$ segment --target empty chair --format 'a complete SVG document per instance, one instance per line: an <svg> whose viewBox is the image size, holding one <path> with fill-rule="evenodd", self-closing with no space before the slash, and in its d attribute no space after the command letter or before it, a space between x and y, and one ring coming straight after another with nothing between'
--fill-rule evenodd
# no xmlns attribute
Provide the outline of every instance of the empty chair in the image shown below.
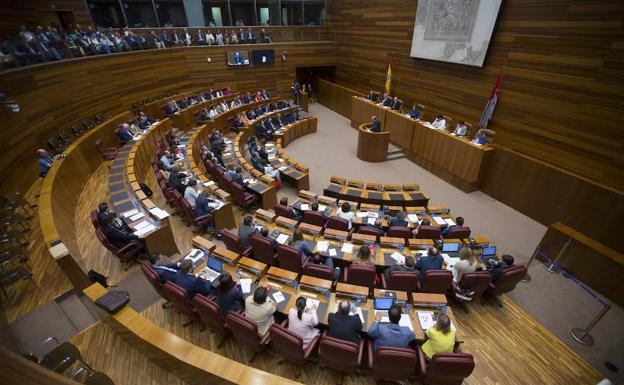
<svg viewBox="0 0 624 385"><path fill-rule="evenodd" d="M192 302L199 317L199 319L202 325L202 332L207 326L211 331L216 332L223 337L216 347L220 348L223 344L225 340L230 333L225 324L225 320L222 315L218 304L212 300L210 298L200 294L196 294L193 298Z"/></svg>
<svg viewBox="0 0 624 385"><path fill-rule="evenodd" d="M225 244L227 249L236 253L246 256L250 256L252 252L251 246L245 249L240 245L240 239L237 234L232 231L228 229L225 229L221 231L222 240Z"/></svg>
<svg viewBox="0 0 624 385"><path fill-rule="evenodd" d="M470 237L471 231L470 227L464 226L455 226L450 229L443 238L450 239L465 239Z"/></svg>
<svg viewBox="0 0 624 385"><path fill-rule="evenodd" d="M294 217L294 211L291 207L279 204L276 204L274 208L275 213L278 217L279 216L291 219L295 218Z"/></svg>
<svg viewBox="0 0 624 385"><path fill-rule="evenodd" d="M372 377L376 380L398 382L407 380L414 375L418 360L418 354L416 350L409 348L381 347L375 352L374 350L373 341L368 341L368 365L371 370Z"/></svg>
<svg viewBox="0 0 624 385"><path fill-rule="evenodd" d="M31 282L38 290L39 288L33 278L33 275L29 269L22 265L20 265L8 271L5 271L0 274L0 288L6 299L9 300L9 297L6 288L20 281L27 280Z"/></svg>
<svg viewBox="0 0 624 385"><path fill-rule="evenodd" d="M157 272L155 271L153 267L147 264L142 264L141 269L144 275L148 281L154 289L165 301L160 307L165 308L171 302L167 296L165 292L159 276Z"/></svg>
<svg viewBox="0 0 624 385"><path fill-rule="evenodd" d="M441 232L440 228L434 226L422 225L418 227L418 231L417 234L413 235L414 238L419 239L429 239L436 240L440 239L441 233Z"/></svg>
<svg viewBox="0 0 624 385"><path fill-rule="evenodd" d="M304 261L302 262L300 251L292 247L285 245L281 245L277 251L277 258L280 268L298 273L300 273L305 265L309 261L309 257L306 257Z"/></svg>
<svg viewBox="0 0 624 385"><path fill-rule="evenodd" d="M309 224L321 227L323 227L325 223L323 213L322 213L318 211L314 211L306 210L308 211L304 211L303 218L303 222Z"/></svg>
<svg viewBox="0 0 624 385"><path fill-rule="evenodd" d="M434 355L429 363L419 346L418 350L419 358L419 363L417 367L422 382L427 385L461 385L465 379L471 374L475 367L475 363L472 355L465 353L439 353Z"/></svg>
<svg viewBox="0 0 624 385"><path fill-rule="evenodd" d="M84 366L92 370L82 359L80 352L76 346L68 342L61 343L54 337L49 337L41 343L31 352L24 355L27 358L45 367L58 373L62 373L76 362L78 361ZM47 351L43 348L48 346Z"/></svg>
<svg viewBox="0 0 624 385"><path fill-rule="evenodd" d="M28 240L21 231L15 230L0 230L0 246L11 245L16 245L28 246Z"/></svg>
<svg viewBox="0 0 624 385"><path fill-rule="evenodd" d="M409 293L419 291L420 287L420 275L418 271L393 271L389 273L388 279L384 274L380 274L381 282L381 286L386 289L401 291L405 291Z"/></svg>
<svg viewBox="0 0 624 385"><path fill-rule="evenodd" d="M254 259L271 266L276 264L276 259L277 255L273 248L272 242L266 238L255 235L251 237L251 242L252 252Z"/></svg>
<svg viewBox="0 0 624 385"><path fill-rule="evenodd" d="M329 337L326 331L322 335L319 347L319 354L321 367L328 367L346 374L352 374L358 372L361 365L364 353L364 347L365 343L362 338L358 344L336 338ZM340 383L344 382L341 379Z"/></svg>
<svg viewBox="0 0 624 385"><path fill-rule="evenodd" d="M448 294L452 289L452 284L453 276L451 271L445 270L430 270L425 272L422 281L421 286L419 291L426 293Z"/></svg>
<svg viewBox="0 0 624 385"><path fill-rule="evenodd" d="M114 160L118 152L118 148L110 147L112 148L104 148L101 139L97 139L95 143L96 148L98 152L104 161L107 161Z"/></svg>
<svg viewBox="0 0 624 385"><path fill-rule="evenodd" d="M331 281L335 280L334 279L334 275L333 269L328 266L312 263L307 263L303 268L303 274L306 275Z"/></svg>
<svg viewBox="0 0 624 385"><path fill-rule="evenodd" d="M268 330L266 334L261 337L258 335L258 331L256 323L246 318L242 314L235 312L229 312L226 318L226 325L231 332L238 344L245 346L252 350L254 352L248 361L249 363L253 362L257 354L265 349L269 341L270 336Z"/></svg>
<svg viewBox="0 0 624 385"><path fill-rule="evenodd" d="M313 338L305 349L303 347L303 341L301 337L293 332L287 329L287 321L285 321L283 327L282 325L274 324L269 328L269 333L273 350L286 360L298 366L304 366L311 358L312 354L318 346L320 339L320 335ZM295 379L300 377L300 372L295 375ZM283 363L280 360L278 364Z"/></svg>
<svg viewBox="0 0 624 385"><path fill-rule="evenodd" d="M236 182L232 182L230 186L232 187L230 192L233 200L244 209L248 209L252 206L259 204L258 196L254 194L246 192L242 186Z"/></svg>
<svg viewBox="0 0 624 385"><path fill-rule="evenodd" d="M11 264L16 261L27 264L29 257L22 246L12 246L5 248L0 251L0 268L6 265Z"/></svg>
<svg viewBox="0 0 624 385"><path fill-rule="evenodd" d="M23 219L31 219L33 214L33 208L37 206L32 204L18 193L15 193L12 199L5 196L0 196L0 206L5 210L9 212L14 213L21 209L29 217Z"/></svg>
<svg viewBox="0 0 624 385"><path fill-rule="evenodd" d="M502 304L497 297L505 293L512 291L520 281L524 278L527 273L527 267L520 265L510 267L504 270L497 281L490 284L490 287L486 290L485 294L490 297L494 298L498 305L502 308Z"/></svg>
<svg viewBox="0 0 624 385"><path fill-rule="evenodd" d="M467 313L469 312L467 307L465 304L466 300L457 295L459 293L463 290L468 290L472 291L472 297L468 300L481 299L484 292L489 288L492 278L490 272L486 271L479 271L474 273L466 273L461 276L460 280L456 285L454 282L455 298L461 305L464 311Z"/></svg>
<svg viewBox="0 0 624 385"><path fill-rule="evenodd" d="M166 282L163 286L164 292L166 297L170 299L174 307L178 313L182 313L190 319L186 323L182 324L183 328L189 325L196 320L198 316L192 304L189 299L187 291L179 286L172 282Z"/></svg>
<svg viewBox="0 0 624 385"><path fill-rule="evenodd" d="M374 265L360 264L354 263L344 269L343 279L345 283L356 285L368 287L372 287L375 281L376 270Z"/></svg>
<svg viewBox="0 0 624 385"><path fill-rule="evenodd" d="M386 234L386 236L390 237L394 237L408 239L412 237L412 235L411 231L408 227L400 226L390 226Z"/></svg>

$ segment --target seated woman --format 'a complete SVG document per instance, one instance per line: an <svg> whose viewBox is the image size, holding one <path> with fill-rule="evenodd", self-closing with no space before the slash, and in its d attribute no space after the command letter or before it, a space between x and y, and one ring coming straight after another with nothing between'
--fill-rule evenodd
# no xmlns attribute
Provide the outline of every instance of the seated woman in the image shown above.
<svg viewBox="0 0 624 385"><path fill-rule="evenodd" d="M337 211L336 216L340 218L344 219L348 221L348 228L350 231L352 227L352 223L355 218L355 214L351 211L351 207L349 203L348 202L344 202L341 207L341 209Z"/></svg>
<svg viewBox="0 0 624 385"><path fill-rule="evenodd" d="M451 322L449 318L446 314L440 314L439 318L434 326L426 330L425 334L428 338L421 348L427 359L431 360L434 354L439 353L452 353L455 345L455 331L451 330Z"/></svg>
<svg viewBox="0 0 624 385"><path fill-rule="evenodd" d="M298 250L300 253L302 264L306 257L312 255L314 246L312 242L308 240L304 239L302 230L296 229L290 241L290 246Z"/></svg>
<svg viewBox="0 0 624 385"><path fill-rule="evenodd" d="M460 281L463 274L470 273L474 273L477 268L477 261L473 253L469 247L462 247L459 253L459 261L454 264L452 268L453 278L454 282L456 283Z"/></svg>
<svg viewBox="0 0 624 385"><path fill-rule="evenodd" d="M374 264L374 260L372 260L371 255L371 250L369 246L367 245L363 245L359 250L354 259L353 258L353 263L362 264Z"/></svg>
<svg viewBox="0 0 624 385"><path fill-rule="evenodd" d="M225 271L219 278L218 292L216 301L220 308L222 316L225 317L230 311L234 311L242 308L244 303L244 299L238 277L232 279L232 276Z"/></svg>
<svg viewBox="0 0 624 385"><path fill-rule="evenodd" d="M289 311L288 317L289 321L288 329L302 338L303 344L303 349L306 349L310 343L320 332L316 327L318 323L317 306L313 304L312 306L308 307L306 306L307 302L306 297L301 296L296 299L296 309L292 308Z"/></svg>
<svg viewBox="0 0 624 385"><path fill-rule="evenodd" d="M263 170L264 174L275 179L281 182L280 171L276 169L268 162L264 159L262 159L263 166Z"/></svg>

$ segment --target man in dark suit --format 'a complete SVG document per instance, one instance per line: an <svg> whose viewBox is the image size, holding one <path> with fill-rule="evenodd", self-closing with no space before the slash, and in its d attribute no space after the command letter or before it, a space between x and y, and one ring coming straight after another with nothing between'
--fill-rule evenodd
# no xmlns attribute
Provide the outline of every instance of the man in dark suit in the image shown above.
<svg viewBox="0 0 624 385"><path fill-rule="evenodd" d="M247 92L247 93L242 99L245 104L247 104L254 100L253 99L250 93L251 92Z"/></svg>
<svg viewBox="0 0 624 385"><path fill-rule="evenodd" d="M460 216L457 216L455 220L455 225L448 226L441 231L441 234L444 238L452 228L461 227L463 227L464 223L464 218Z"/></svg>
<svg viewBox="0 0 624 385"><path fill-rule="evenodd" d="M246 111L246 115L249 120L254 120L256 116L254 110L252 109Z"/></svg>
<svg viewBox="0 0 624 385"><path fill-rule="evenodd" d="M514 266L514 260L513 256L505 254L501 257L502 261L495 263L490 270L492 278L493 283L497 281L505 270L509 268Z"/></svg>
<svg viewBox="0 0 624 385"><path fill-rule="evenodd" d="M167 116L168 115L172 115L180 112L180 108L175 101L172 100L166 104L164 109Z"/></svg>
<svg viewBox="0 0 624 385"><path fill-rule="evenodd" d="M251 162L254 168L259 171L262 172L264 172L264 168L262 164L262 159L257 152L252 152L251 155Z"/></svg>
<svg viewBox="0 0 624 385"><path fill-rule="evenodd" d="M382 101L379 104L385 107L389 107L392 105L393 99L386 93L384 93Z"/></svg>
<svg viewBox="0 0 624 385"><path fill-rule="evenodd" d="M416 269L420 271L420 279L422 284L426 272L430 270L440 270L442 267L444 261L443 258L439 253L438 249L434 247L430 247L427 252L427 256L421 256L415 266Z"/></svg>
<svg viewBox="0 0 624 385"><path fill-rule="evenodd" d="M399 211L394 218L392 218L389 224L391 226L396 226L407 227L408 223L405 219L405 215L406 217L405 211Z"/></svg>
<svg viewBox="0 0 624 385"><path fill-rule="evenodd" d="M141 130L145 130L149 129L150 126L156 122L152 119L149 119L144 112L140 112L137 122L138 125Z"/></svg>
<svg viewBox="0 0 624 385"><path fill-rule="evenodd" d="M117 218L117 214L113 211L109 210L109 205L105 202L103 202L98 205L98 220L101 227L106 222L107 218L112 218L113 221L117 221L116 225L128 233L132 233L132 229L122 220Z"/></svg>
<svg viewBox="0 0 624 385"><path fill-rule="evenodd" d="M275 128L279 128L283 126L284 124L278 116L275 116L271 121L273 125Z"/></svg>
<svg viewBox="0 0 624 385"><path fill-rule="evenodd" d="M359 343L360 337L360 333L362 329L362 321L358 314L350 315L350 303L347 301L343 301L339 303L338 311L335 313L329 314L328 319L328 323L329 327L328 334L331 337L336 338L355 343Z"/></svg>
<svg viewBox="0 0 624 385"><path fill-rule="evenodd" d="M241 167L236 167L236 169L233 168L233 166L229 166L231 167L230 169L227 173L230 178L235 182L240 184L241 186L245 185L243 181L242 175L242 171Z"/></svg>
<svg viewBox="0 0 624 385"><path fill-rule="evenodd" d="M377 94L374 90L370 90L370 91L366 98L371 101L376 102L377 98Z"/></svg>
<svg viewBox="0 0 624 385"><path fill-rule="evenodd" d="M120 142L125 143L133 139L133 136L129 129L122 125L117 131L117 135L120 141Z"/></svg>
<svg viewBox="0 0 624 385"><path fill-rule="evenodd" d="M145 241L132 233L125 230L113 216L106 216L101 227L103 233L108 241L117 248L122 248L132 242L137 243L142 250L146 251ZM141 257L137 255L135 256L137 259Z"/></svg>
<svg viewBox="0 0 624 385"><path fill-rule="evenodd" d="M399 101L398 97L394 97L391 107L394 110L400 110L402 105L403 104Z"/></svg>
<svg viewBox="0 0 624 385"><path fill-rule="evenodd" d="M165 265L163 267L168 269L175 270L173 281L174 283L187 291L189 298L193 298L194 295L198 293L204 295L215 295L216 293L210 282L199 277L194 276L192 272L192 261L189 259L182 259L178 266L177 263ZM170 277L171 273L164 273L162 277L160 272L157 269L160 278ZM160 270L165 270L161 268Z"/></svg>
<svg viewBox="0 0 624 385"><path fill-rule="evenodd" d="M258 230L256 229L255 224L251 215L246 215L243 219L243 223L239 227L238 231L238 235L240 240L240 244L243 249L245 249L251 246L251 237L256 234L258 234Z"/></svg>
<svg viewBox="0 0 624 385"><path fill-rule="evenodd" d="M186 189L186 187L183 182L182 184L182 179L186 178L186 174L182 172L178 173L177 174L174 170L170 173L169 182L169 187L177 191L183 196Z"/></svg>
<svg viewBox="0 0 624 385"><path fill-rule="evenodd" d="M246 39L247 43L255 43L255 38L252 32L251 28L248 28L248 30L245 34Z"/></svg>
<svg viewBox="0 0 624 385"><path fill-rule="evenodd" d="M381 125L379 119L375 116L373 116L372 119L371 125L369 129L370 132L377 132L375 133L381 132Z"/></svg>

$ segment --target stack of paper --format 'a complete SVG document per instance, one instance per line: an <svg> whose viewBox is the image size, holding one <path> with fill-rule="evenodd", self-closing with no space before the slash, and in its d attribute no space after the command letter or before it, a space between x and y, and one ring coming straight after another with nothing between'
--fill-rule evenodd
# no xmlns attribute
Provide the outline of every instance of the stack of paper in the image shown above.
<svg viewBox="0 0 624 385"><path fill-rule="evenodd" d="M400 326L404 326L409 328L412 332L413 331L413 327L410 316L409 314L402 314L399 323Z"/></svg>
<svg viewBox="0 0 624 385"><path fill-rule="evenodd" d="M132 209L134 210L130 210L123 213L121 214L125 217L128 218L132 216L137 214L139 211L136 209Z"/></svg>
<svg viewBox="0 0 624 385"><path fill-rule="evenodd" d="M243 293L246 294L250 293L251 289L252 279L246 278L241 278L240 281L241 288Z"/></svg>
<svg viewBox="0 0 624 385"><path fill-rule="evenodd" d="M436 223L436 224L441 225L446 225L446 221L442 218L438 216L434 216L433 218Z"/></svg>
<svg viewBox="0 0 624 385"><path fill-rule="evenodd" d="M408 217L409 221L416 224L420 224L420 220L418 218L417 214L408 214Z"/></svg>
<svg viewBox="0 0 624 385"><path fill-rule="evenodd" d="M276 239L277 242L281 244L285 244L289 237L288 234L280 234Z"/></svg>
<svg viewBox="0 0 624 385"><path fill-rule="evenodd" d="M150 213L160 220L161 220L168 217L170 214L165 210L161 209L157 207L153 207L155 208L149 209Z"/></svg>
<svg viewBox="0 0 624 385"><path fill-rule="evenodd" d="M150 225L151 224L147 221L145 220L133 225L134 229L138 231Z"/></svg>
<svg viewBox="0 0 624 385"><path fill-rule="evenodd" d="M273 293L273 298L277 304L278 304L284 301L286 299L281 291L276 291L278 292Z"/></svg>
<svg viewBox="0 0 624 385"><path fill-rule="evenodd" d="M318 300L310 298L306 298L306 307L311 308L312 306L316 306L318 309L318 307L320 303Z"/></svg>
<svg viewBox="0 0 624 385"><path fill-rule="evenodd" d="M357 217L359 218L363 218L367 217L367 212L358 211L356 214Z"/></svg>
<svg viewBox="0 0 624 385"><path fill-rule="evenodd" d="M416 311L421 329L425 330L435 325L435 322L433 318L434 314L434 312L430 311Z"/></svg>
<svg viewBox="0 0 624 385"><path fill-rule="evenodd" d="M302 203L300 207L301 210L303 211L308 210L310 209L310 205L308 204Z"/></svg>
<svg viewBox="0 0 624 385"><path fill-rule="evenodd" d="M368 225L372 225L374 226L376 222L376 219L374 218L369 218L367 219L367 223Z"/></svg>
<svg viewBox="0 0 624 385"><path fill-rule="evenodd" d="M330 250L329 248L329 256L333 256L332 257L337 255L337 252L335 248L331 248Z"/></svg>
<svg viewBox="0 0 624 385"><path fill-rule="evenodd" d="M352 253L353 251L353 244L349 243L344 243L341 249L342 252L345 253Z"/></svg>
<svg viewBox="0 0 624 385"><path fill-rule="evenodd" d="M204 185L205 186L207 187L215 185L215 182L211 180L212 181L205 182Z"/></svg>
<svg viewBox="0 0 624 385"><path fill-rule="evenodd" d="M329 242L327 241L318 241L316 247L317 251L322 252L323 252L327 251L329 246Z"/></svg>
<svg viewBox="0 0 624 385"><path fill-rule="evenodd" d="M390 255L391 259L392 258L398 263L396 264L401 264L401 265L405 263L405 256L397 252L395 252Z"/></svg>
<svg viewBox="0 0 624 385"><path fill-rule="evenodd" d="M375 218L375 219L379 217L379 214L375 212L368 211L367 214L368 217L371 218Z"/></svg>
<svg viewBox="0 0 624 385"><path fill-rule="evenodd" d="M327 207L324 205L319 204L319 206L318 211L322 212L326 210Z"/></svg>
<svg viewBox="0 0 624 385"><path fill-rule="evenodd" d="M289 168L286 166L282 166L277 169L282 172L286 170L287 169Z"/></svg>
<svg viewBox="0 0 624 385"><path fill-rule="evenodd" d="M139 237L142 237L150 232L157 229L156 228L156 227L151 224L148 224L148 225L139 230L135 231L134 234Z"/></svg>
<svg viewBox="0 0 624 385"><path fill-rule="evenodd" d="M445 218L444 220L448 226L454 226L455 224L455 223L452 219L448 218Z"/></svg>
<svg viewBox="0 0 624 385"><path fill-rule="evenodd" d="M129 218L131 221L135 221L145 216L144 213L140 212L136 214L129 217Z"/></svg>

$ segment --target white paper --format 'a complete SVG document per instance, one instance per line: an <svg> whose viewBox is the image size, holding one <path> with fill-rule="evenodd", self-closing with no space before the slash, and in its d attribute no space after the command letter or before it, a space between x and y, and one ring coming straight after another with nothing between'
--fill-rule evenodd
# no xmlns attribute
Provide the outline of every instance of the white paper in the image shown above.
<svg viewBox="0 0 624 385"><path fill-rule="evenodd" d="M256 179L250 178L246 178L248 179L243 179L243 182L247 184L252 184L256 183Z"/></svg>
<svg viewBox="0 0 624 385"><path fill-rule="evenodd" d="M322 252L323 252L327 251L329 246L329 242L327 241L318 241L316 247L317 251Z"/></svg>
<svg viewBox="0 0 624 385"><path fill-rule="evenodd" d="M420 224L420 222L418 218L417 214L408 214L408 218L410 222L418 224Z"/></svg>
<svg viewBox="0 0 624 385"><path fill-rule="evenodd" d="M356 216L359 218L363 218L367 217L367 212L362 212L360 211L356 213Z"/></svg>
<svg viewBox="0 0 624 385"><path fill-rule="evenodd" d="M301 207L300 209L304 211L307 210L311 209L310 208L310 205L308 204L302 203L300 207Z"/></svg>
<svg viewBox="0 0 624 385"><path fill-rule="evenodd" d="M352 253L353 249L353 244L349 243L344 243L341 249L342 252L345 253Z"/></svg>
<svg viewBox="0 0 624 385"><path fill-rule="evenodd" d="M150 225L150 223L149 222L144 220L144 221L139 222L138 224L134 225L134 229L138 231L139 231L146 227Z"/></svg>
<svg viewBox="0 0 624 385"><path fill-rule="evenodd" d="M416 311L417 315L421 329L425 330L435 325L435 321L433 319L434 312L430 311Z"/></svg>
<svg viewBox="0 0 624 385"><path fill-rule="evenodd" d="M367 220L367 224L371 225L375 225L376 221L376 219L374 218L368 218Z"/></svg>
<svg viewBox="0 0 624 385"><path fill-rule="evenodd" d="M134 234L139 237L142 237L150 232L157 229L156 228L156 227L151 224L148 224L148 225L140 230L135 231Z"/></svg>
<svg viewBox="0 0 624 385"><path fill-rule="evenodd" d="M319 204L319 206L318 211L321 212L325 211L327 207L321 204Z"/></svg>
<svg viewBox="0 0 624 385"><path fill-rule="evenodd" d="M289 168L286 166L282 166L277 169L282 172L286 170L287 169Z"/></svg>
<svg viewBox="0 0 624 385"><path fill-rule="evenodd" d="M365 318L364 317L360 307L355 307L355 311L352 310L350 313L352 315L353 315L357 314L362 322L366 322Z"/></svg>
<svg viewBox="0 0 624 385"><path fill-rule="evenodd" d="M281 291L278 291L273 294L273 298L277 304L278 304L284 301L286 299Z"/></svg>
<svg viewBox="0 0 624 385"><path fill-rule="evenodd" d="M310 308L314 306L318 307L320 303L320 301L315 299L310 298L306 298L306 307Z"/></svg>
<svg viewBox="0 0 624 385"><path fill-rule="evenodd" d="M448 218L445 218L444 220L448 226L454 226L455 224L455 223L452 219Z"/></svg>
<svg viewBox="0 0 624 385"><path fill-rule="evenodd" d="M392 257L397 263L398 264L404 264L405 262L405 256L397 252L395 252L390 255L391 259Z"/></svg>
<svg viewBox="0 0 624 385"><path fill-rule="evenodd" d="M204 186L208 187L216 184L215 183L215 182L211 180L209 181L204 183Z"/></svg>
<svg viewBox="0 0 624 385"><path fill-rule="evenodd" d="M337 254L337 252L335 248L331 248L330 250L329 248L329 255L332 256L336 256Z"/></svg>
<svg viewBox="0 0 624 385"><path fill-rule="evenodd" d="M161 220L168 217L170 214L165 210L156 207L149 210L151 214L152 214L158 218L160 220Z"/></svg>
<svg viewBox="0 0 624 385"><path fill-rule="evenodd" d="M136 209L131 210L127 211L122 214L125 217L129 217L134 215L138 213L139 211Z"/></svg>
<svg viewBox="0 0 624 385"><path fill-rule="evenodd" d="M375 212L368 211L367 214L368 217L371 218L375 218L375 219L379 217L379 214Z"/></svg>
<svg viewBox="0 0 624 385"><path fill-rule="evenodd" d="M243 293L246 294L250 293L251 289L252 279L246 278L241 278L240 281L241 288Z"/></svg>
<svg viewBox="0 0 624 385"><path fill-rule="evenodd" d="M288 234L281 234L277 237L276 241L281 244L285 244L289 237Z"/></svg>
<svg viewBox="0 0 624 385"><path fill-rule="evenodd" d="M446 265L447 265L447 269L452 268L459 260L459 258L454 257L450 257L448 254L442 253L442 256Z"/></svg>
<svg viewBox="0 0 624 385"><path fill-rule="evenodd" d="M134 215L128 218L132 221L135 221L139 219L144 217L145 215L144 213L140 212L139 213Z"/></svg>
<svg viewBox="0 0 624 385"><path fill-rule="evenodd" d="M438 216L434 216L433 218L435 222L439 225L446 225L446 221L442 218Z"/></svg>
<svg viewBox="0 0 624 385"><path fill-rule="evenodd" d="M399 326L403 326L408 327L412 332L413 330L413 328L411 320L409 314L402 314L399 322Z"/></svg>

